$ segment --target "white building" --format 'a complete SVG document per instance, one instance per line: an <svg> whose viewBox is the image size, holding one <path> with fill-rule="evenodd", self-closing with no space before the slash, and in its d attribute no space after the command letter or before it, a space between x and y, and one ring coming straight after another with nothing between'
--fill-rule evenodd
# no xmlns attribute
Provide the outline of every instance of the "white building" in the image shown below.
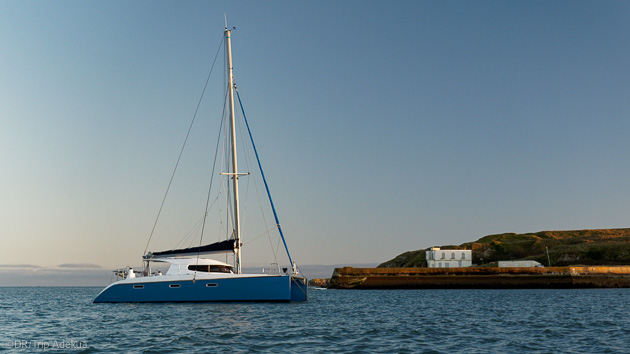
<svg viewBox="0 0 630 354"><path fill-rule="evenodd" d="M498 267L542 267L544 266L540 263L536 261L530 260L519 260L517 261L499 261L498 263Z"/></svg>
<svg viewBox="0 0 630 354"><path fill-rule="evenodd" d="M466 267L472 266L472 250L442 250L437 247L433 247L430 251L426 251L426 259L429 268L443 268Z"/></svg>

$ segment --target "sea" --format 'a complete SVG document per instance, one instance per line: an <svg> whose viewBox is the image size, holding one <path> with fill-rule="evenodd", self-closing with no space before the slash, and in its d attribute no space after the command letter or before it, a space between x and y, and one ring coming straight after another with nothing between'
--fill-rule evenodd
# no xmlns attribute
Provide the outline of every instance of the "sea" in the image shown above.
<svg viewBox="0 0 630 354"><path fill-rule="evenodd" d="M62 352L189 353L255 352L282 353L340 352L411 353L516 353L529 352L552 353L630 353L630 289L500 290L310 290L310 301L301 303L222 303L92 304L93 300L102 288L74 287L2 287L0 291L0 352Z"/></svg>

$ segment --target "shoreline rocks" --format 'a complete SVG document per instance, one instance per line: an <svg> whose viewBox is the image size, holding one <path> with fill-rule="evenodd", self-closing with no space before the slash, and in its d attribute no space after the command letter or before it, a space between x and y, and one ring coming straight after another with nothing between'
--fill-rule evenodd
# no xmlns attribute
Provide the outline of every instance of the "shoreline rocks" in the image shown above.
<svg viewBox="0 0 630 354"><path fill-rule="evenodd" d="M508 268L486 267L451 268L354 268L350 267L336 268L330 281L328 288L335 289L496 289L523 288L630 288L630 266L569 266L567 267Z"/></svg>
<svg viewBox="0 0 630 354"><path fill-rule="evenodd" d="M330 278L323 279L321 278L316 278L312 279L309 279L308 284L309 286L314 287L327 288L330 284Z"/></svg>

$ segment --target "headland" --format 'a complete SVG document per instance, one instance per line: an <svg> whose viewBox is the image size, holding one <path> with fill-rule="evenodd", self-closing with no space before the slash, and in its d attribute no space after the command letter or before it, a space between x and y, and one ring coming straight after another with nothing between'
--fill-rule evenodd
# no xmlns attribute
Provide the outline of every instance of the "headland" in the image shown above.
<svg viewBox="0 0 630 354"><path fill-rule="evenodd" d="M523 234L508 233L485 236L475 241L457 245L439 246L444 250L472 250L472 267L454 268L427 268L426 251L431 248L405 252L375 268L363 268L343 267L334 269L328 288L345 289L415 289L460 288L609 288L630 287L630 228L623 229L598 229L563 231L545 231ZM546 267L497 267L498 261L529 260L536 261Z"/></svg>

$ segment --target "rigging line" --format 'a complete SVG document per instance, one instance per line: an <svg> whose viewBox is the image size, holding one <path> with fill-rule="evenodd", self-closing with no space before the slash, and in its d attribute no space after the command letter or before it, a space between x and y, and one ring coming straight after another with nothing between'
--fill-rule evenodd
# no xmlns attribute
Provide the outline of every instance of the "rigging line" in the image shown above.
<svg viewBox="0 0 630 354"><path fill-rule="evenodd" d="M277 255L278 251L280 244L280 238L277 239L277 240L275 252L276 252Z"/></svg>
<svg viewBox="0 0 630 354"><path fill-rule="evenodd" d="M185 245L188 241L190 237L196 233L199 229L203 220L203 217L201 217L184 236L173 248L173 249L177 249L181 245Z"/></svg>
<svg viewBox="0 0 630 354"><path fill-rule="evenodd" d="M270 203L279 232L283 242L286 252L290 262L291 266L293 266L293 262L290 255L283 233L275 208L266 179L264 174L254 141L246 117L240 96L235 84L234 90L235 89L241 110L243 114L244 121L245 121L252 145L254 152L256 156L259 168L268 196Z"/></svg>
<svg viewBox="0 0 630 354"><path fill-rule="evenodd" d="M208 84L210 78L212 73L221 48L223 44L223 38L222 38L218 49L213 62L200 97L194 114L187 133L176 163L160 207L146 246L144 252L145 255L153 235L160 216L171 186L180 161L191 131L195 121L197 114Z"/></svg>
<svg viewBox="0 0 630 354"><path fill-rule="evenodd" d="M278 248L277 246L274 250L273 243L270 232L273 229L277 229L277 226L273 228L268 228L267 221L262 204L262 200L260 196L260 191L259 191L256 178L251 178L253 182L260 208L260 212L266 232L266 233L256 237L254 240L257 239L266 234L268 238L275 263L278 263L277 258ZM243 121L243 117L241 113L240 115L239 124L241 128L242 138L244 146L245 144L246 159L248 166L248 168L252 169L251 167L253 164L251 160L251 154L248 147L252 145L251 142L246 139L243 127L242 128ZM248 146L248 141L251 144Z"/></svg>
<svg viewBox="0 0 630 354"><path fill-rule="evenodd" d="M225 96L226 98L224 102L225 106L224 115L223 119L227 121L224 127L224 134L221 169L225 168L225 172L229 173L231 168L230 165L231 160L226 152L227 147L229 144L229 127L227 123L228 118L227 109L227 98L228 92L231 88L229 86L229 71L227 65L227 46L224 46L223 57L224 84ZM222 187L225 191L226 203L226 239L235 238L235 215L233 203L232 190L230 187L229 178L230 177L222 179ZM224 162L226 166L222 166ZM233 171L231 172L235 173L238 171Z"/></svg>
<svg viewBox="0 0 630 354"><path fill-rule="evenodd" d="M232 208L231 204L232 202L231 194L231 190L229 187L229 179L223 178L221 180L221 186L225 199L226 212L225 217L225 236L227 240L231 236L229 233L230 228L234 229L233 221L230 217ZM230 161L227 157L226 151L228 142L228 127L227 120L228 118L226 112L227 108L224 109L224 114L222 119L227 123L223 125L223 133L222 155L221 153L222 160L220 165L222 171L230 172ZM224 103L225 107L227 107L227 98ZM225 90L225 95L227 95L227 87Z"/></svg>
<svg viewBox="0 0 630 354"><path fill-rule="evenodd" d="M224 124L225 118L225 114L227 107L227 91L224 91L224 101L223 110L220 121L220 126L218 130L218 134L217 141L215 148L215 154L213 162L213 170L212 168L210 183L208 189L206 204L201 230L198 253L197 252L195 271L193 277L193 282L195 281L197 272L198 264L200 257L201 247L205 230L206 222L208 214L210 197L214 178L218 153L218 149L222 134L222 128ZM217 201L219 197L217 194L217 197L213 203ZM216 62L216 56L215 59Z"/></svg>
<svg viewBox="0 0 630 354"><path fill-rule="evenodd" d="M249 244L262 237L269 234L271 230L277 229L277 226L273 226L272 228L266 229L266 231L257 236L245 243L243 244Z"/></svg>
<svg viewBox="0 0 630 354"><path fill-rule="evenodd" d="M224 192L223 192L225 207L225 223L224 221L225 229L225 236L227 240L230 236L230 229L234 230L233 229L233 221L230 216L232 208L231 205L231 195L229 189L229 184L227 184L224 178L221 181L221 187Z"/></svg>
<svg viewBox="0 0 630 354"><path fill-rule="evenodd" d="M238 124L238 133L241 135L239 140L242 151L243 150L245 158L244 159L247 171L251 171L251 158L245 134L245 130L243 128L242 116L237 111L235 114L235 118ZM253 179L255 183L255 179L252 178L247 178L245 185L245 192L243 193L243 197L240 198L242 207L241 220L241 225L245 225L247 222L249 206L249 193L252 179ZM241 228L241 239L246 238L246 230L243 228ZM252 173L248 172L248 176Z"/></svg>
<svg viewBox="0 0 630 354"><path fill-rule="evenodd" d="M207 217L208 216L209 204L212 187L214 178L218 153L218 149L222 134L222 130L226 110L226 99L227 91L224 94L224 100L223 111L221 116L220 125L218 132L217 142L215 148L215 154L213 162L213 167L211 175L210 183L208 189L206 204L201 230L198 252L196 258L196 263L195 272L193 278L193 282L196 278L196 271L200 257L201 247L203 239ZM218 194L217 197L212 204L218 200L219 196Z"/></svg>
<svg viewBox="0 0 630 354"><path fill-rule="evenodd" d="M194 238L195 235L199 235L202 227L202 223L204 222L204 216L202 216L182 238L172 249L175 249L187 247L192 247L195 242ZM213 201L213 202L208 208L209 210L213 208L216 203L218 199L218 195Z"/></svg>
<svg viewBox="0 0 630 354"><path fill-rule="evenodd" d="M214 178L215 174L216 164L218 153L218 149L221 139L221 133L223 125L224 119L221 119L220 128L219 126L217 141L215 148L215 154L213 162L213 167L211 175L210 183L208 189L207 197L201 232L199 244L199 249L196 262L198 266L199 257L204 234L207 217L210 203L210 199ZM226 105L224 104L222 116L225 114Z"/></svg>

